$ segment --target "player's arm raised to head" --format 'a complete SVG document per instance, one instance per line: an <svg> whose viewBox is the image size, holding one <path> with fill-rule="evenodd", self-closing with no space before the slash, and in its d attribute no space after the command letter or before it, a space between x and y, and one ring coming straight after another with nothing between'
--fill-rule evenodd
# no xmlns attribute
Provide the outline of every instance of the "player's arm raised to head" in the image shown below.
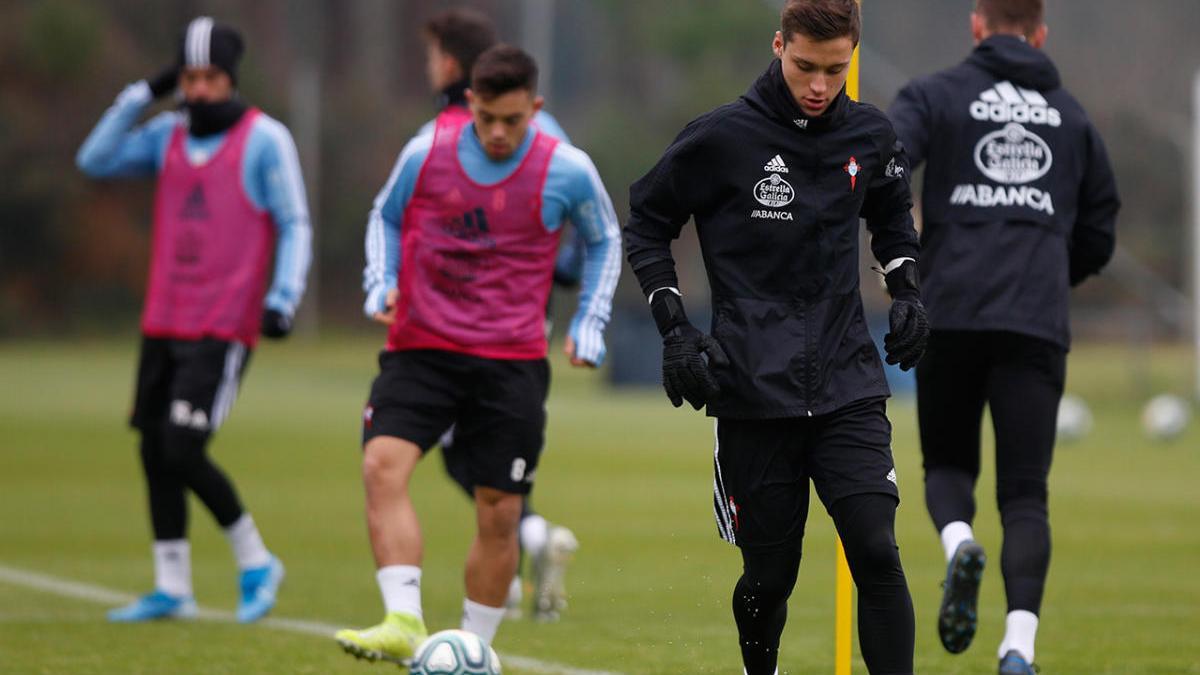
<svg viewBox="0 0 1200 675"><path fill-rule="evenodd" d="M76 164L81 171L94 178L134 177L154 175L159 166L165 146L178 119L178 113L168 112L161 113L142 126L135 126L154 99L145 80L125 87L81 146L76 156Z"/></svg>
<svg viewBox="0 0 1200 675"><path fill-rule="evenodd" d="M1079 192L1078 215L1072 229L1070 255L1070 283L1075 286L1088 277L1099 272L1110 261L1115 248L1115 227L1116 217L1121 205L1115 178L1103 141L1090 122L1085 129L1085 169Z"/></svg>
<svg viewBox="0 0 1200 675"><path fill-rule="evenodd" d="M889 267L906 258L916 260L919 253L919 243L911 212L913 203L909 178L910 170L904 146L900 143L887 120L880 112L877 121L879 128L876 134L878 163L870 178L860 214L865 221L871 236L871 248L876 259L882 264Z"/></svg>
<svg viewBox="0 0 1200 675"><path fill-rule="evenodd" d="M630 217L624 228L624 243L626 256L647 298L656 290L667 287L678 288L674 261L670 248L671 242L679 236L683 226L702 205L704 197L711 194L705 174L722 170L705 157L706 136L715 117L711 114L693 121L678 136L651 170L630 186Z"/></svg>
<svg viewBox="0 0 1200 675"><path fill-rule="evenodd" d="M366 293L364 312L367 317L389 324L394 318L394 307L401 257L401 234L404 211L412 197L420 172L432 146L433 134L416 136L404 147L386 182L375 198L368 219L364 244L366 261L363 273L363 288Z"/></svg>
<svg viewBox="0 0 1200 675"><path fill-rule="evenodd" d="M569 219L582 243L584 257L578 308L568 330L572 364L599 366L606 355L603 333L611 316L612 302L620 272L620 227L612 202L592 161L583 151L566 144L559 144L551 165L551 172L567 174L564 186L567 196Z"/></svg>
<svg viewBox="0 0 1200 675"><path fill-rule="evenodd" d="M256 121L247 154L258 158L252 175L244 176L253 200L270 213L277 230L274 272L272 282L264 302L265 307L290 317L294 315L303 295L312 256L312 232L306 192L296 147L291 134L282 123L261 114Z"/></svg>

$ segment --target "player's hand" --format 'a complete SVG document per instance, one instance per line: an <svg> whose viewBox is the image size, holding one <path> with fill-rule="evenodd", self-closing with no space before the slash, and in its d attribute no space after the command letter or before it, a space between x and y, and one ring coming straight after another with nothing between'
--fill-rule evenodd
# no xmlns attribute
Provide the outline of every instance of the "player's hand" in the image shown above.
<svg viewBox="0 0 1200 675"><path fill-rule="evenodd" d="M564 347L564 353L569 359L571 365L577 367L596 368L595 364L589 361L579 358L576 354L576 344L573 338L568 335L565 340Z"/></svg>
<svg viewBox="0 0 1200 675"><path fill-rule="evenodd" d="M667 396L675 407L681 407L684 399L697 411L718 395L721 390L711 371L711 366L724 367L729 365L728 358L718 342L712 337L701 332L689 323L682 323L669 331L663 338L663 383Z"/></svg>
<svg viewBox="0 0 1200 675"><path fill-rule="evenodd" d="M886 362L890 364L898 364L902 370L910 370L919 362L926 348L929 330L926 312L920 301L894 300L889 315L890 331L884 338L884 345L886 353Z"/></svg>
<svg viewBox="0 0 1200 675"><path fill-rule="evenodd" d="M925 309L921 303L916 263L912 261L907 261L884 277L893 301L889 314L890 332L883 338L887 363L899 365L902 370L908 371L917 364L925 351L930 329Z"/></svg>
<svg viewBox="0 0 1200 675"><path fill-rule="evenodd" d="M385 312L375 312L371 317L376 321L389 326L395 324L397 309L398 289L392 289L387 292L385 300Z"/></svg>
<svg viewBox="0 0 1200 675"><path fill-rule="evenodd" d="M172 93L176 89L181 68L182 67L177 61L148 80L147 82L153 95L156 99Z"/></svg>
<svg viewBox="0 0 1200 675"><path fill-rule="evenodd" d="M261 323L261 332L263 336L273 339L280 339L286 337L292 331L292 318L274 309L269 308L264 310Z"/></svg>

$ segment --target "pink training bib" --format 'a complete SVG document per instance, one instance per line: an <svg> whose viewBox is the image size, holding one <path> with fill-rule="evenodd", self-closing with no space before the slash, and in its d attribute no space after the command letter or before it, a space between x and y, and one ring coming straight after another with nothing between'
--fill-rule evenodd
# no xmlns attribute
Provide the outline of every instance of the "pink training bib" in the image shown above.
<svg viewBox="0 0 1200 675"><path fill-rule="evenodd" d="M259 110L250 108L232 128L215 154L204 165L192 166L185 153L185 127L177 126L170 139L157 189L149 279L141 329L146 336L191 339L210 337L237 341L253 348L257 341L275 233L268 211L257 209L246 194L241 180L243 156L248 138Z"/></svg>
<svg viewBox="0 0 1200 675"><path fill-rule="evenodd" d="M460 134L474 132L464 111L448 110L437 117L434 142L419 175L412 198L404 213L397 321L389 331L388 350L437 349L496 359L535 359L546 357L545 312L560 233L547 231L542 219L542 194L551 158L558 141L538 131L526 156L511 176L494 185L479 185L468 176L457 158Z"/></svg>

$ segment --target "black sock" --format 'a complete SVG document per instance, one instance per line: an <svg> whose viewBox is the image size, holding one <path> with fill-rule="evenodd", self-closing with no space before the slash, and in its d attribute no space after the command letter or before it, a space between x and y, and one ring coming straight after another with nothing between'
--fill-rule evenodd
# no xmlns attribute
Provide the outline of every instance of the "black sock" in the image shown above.
<svg viewBox="0 0 1200 675"><path fill-rule="evenodd" d="M746 672L750 675L773 675L777 665L779 642L786 620L788 599L796 582L802 552L798 544L795 549L765 551L741 550L744 566L743 574L735 587L733 597L733 611L739 634L739 643Z"/></svg>
<svg viewBox="0 0 1200 675"><path fill-rule="evenodd" d="M915 624L913 608L894 534L894 523L897 501L894 496L883 494L851 495L834 503L829 509L843 543L848 561L858 592L858 624L861 652L871 675L911 675L913 671Z"/></svg>

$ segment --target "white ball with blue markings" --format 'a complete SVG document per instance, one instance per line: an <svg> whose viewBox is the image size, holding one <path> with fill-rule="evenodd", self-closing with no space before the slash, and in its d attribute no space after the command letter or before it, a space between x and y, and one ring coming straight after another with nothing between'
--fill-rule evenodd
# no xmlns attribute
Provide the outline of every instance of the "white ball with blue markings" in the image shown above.
<svg viewBox="0 0 1200 675"><path fill-rule="evenodd" d="M414 656L410 669L410 675L500 675L501 667L497 654L478 636L470 632L454 629L441 631L432 635L421 644Z"/></svg>

